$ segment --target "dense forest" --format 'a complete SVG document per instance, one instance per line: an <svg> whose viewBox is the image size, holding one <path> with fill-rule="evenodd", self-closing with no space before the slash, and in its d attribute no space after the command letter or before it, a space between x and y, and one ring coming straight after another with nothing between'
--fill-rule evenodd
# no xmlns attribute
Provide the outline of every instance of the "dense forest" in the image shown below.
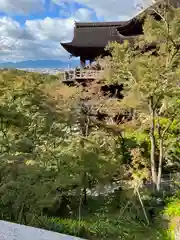
<svg viewBox="0 0 180 240"><path fill-rule="evenodd" d="M144 23L144 35L137 38L134 44L126 42L122 44L112 43L107 46L112 56L98 60L106 66L101 80L73 86L68 86L59 81L59 77L6 69L0 71L0 219L42 228L94 240L98 239L111 240L117 239L132 240L179 239L177 235L179 226L180 206L179 174L180 164L180 10L168 6L160 9L155 8L154 12L159 15L161 20L156 20L153 15L148 15Z"/></svg>

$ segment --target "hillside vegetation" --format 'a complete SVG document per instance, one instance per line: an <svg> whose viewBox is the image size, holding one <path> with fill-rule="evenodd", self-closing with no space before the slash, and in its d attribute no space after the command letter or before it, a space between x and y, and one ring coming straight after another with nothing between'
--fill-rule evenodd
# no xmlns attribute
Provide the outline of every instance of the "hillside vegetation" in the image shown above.
<svg viewBox="0 0 180 240"><path fill-rule="evenodd" d="M174 231L178 232L178 223L180 215L180 196L178 175L180 164L180 84L180 19L180 11L169 8L165 11L157 9L163 18L159 23L151 17L146 18L144 29L144 36L138 39L136 46L131 46L126 42L121 45L112 42L108 47L113 56L106 58L108 68L102 83L118 85L123 84L123 99L99 93L94 94L91 87L85 91L84 87L69 87L60 83L58 76L52 76L13 70L1 70L0 75L0 218L4 220L42 228L94 240L112 240L116 239L133 240L175 239ZM147 52L142 52L143 47L156 41L156 47ZM117 120L117 116L122 116L121 120ZM100 118L103 114L107 117Z"/></svg>

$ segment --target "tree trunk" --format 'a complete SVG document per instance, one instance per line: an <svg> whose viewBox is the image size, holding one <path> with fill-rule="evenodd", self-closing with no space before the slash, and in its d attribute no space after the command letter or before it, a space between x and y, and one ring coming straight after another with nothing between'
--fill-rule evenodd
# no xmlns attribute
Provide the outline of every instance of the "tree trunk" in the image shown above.
<svg viewBox="0 0 180 240"><path fill-rule="evenodd" d="M87 205L87 176L85 171L83 178L83 182L84 186L83 191L83 204L84 206Z"/></svg>
<svg viewBox="0 0 180 240"><path fill-rule="evenodd" d="M152 181L155 187L157 184L157 174L155 160L155 148L156 150L155 143L155 139L154 135L150 135L151 145L151 154L150 158L151 162L151 171Z"/></svg>
<svg viewBox="0 0 180 240"><path fill-rule="evenodd" d="M84 187L83 192L84 198L83 199L83 203L85 207L87 204L87 191L86 187Z"/></svg>
<svg viewBox="0 0 180 240"><path fill-rule="evenodd" d="M82 148L83 150L85 146L84 139L85 137L86 139L89 134L89 123L88 110L84 104L82 104L81 107L81 115L82 113L80 120L80 127L81 133L83 138L81 139L80 144ZM84 206L87 205L87 180L88 182L87 177L86 171L84 168L84 172L82 176L82 185L84 186L83 189L83 202ZM81 157L83 158L82 155Z"/></svg>
<svg viewBox="0 0 180 240"><path fill-rule="evenodd" d="M163 138L160 139L160 144L159 149L160 147L159 152L160 152L159 155L159 163L158 170L157 183L156 188L157 186L157 191L160 191L161 184L162 170L163 156L164 158L163 147Z"/></svg>
<svg viewBox="0 0 180 240"><path fill-rule="evenodd" d="M164 139L165 135L168 131L170 127L173 122L173 119L167 126L161 135L160 133L159 135L160 139L159 154L159 164L158 169L157 184L157 191L160 191L161 184L162 172L162 167L164 155Z"/></svg>
<svg viewBox="0 0 180 240"><path fill-rule="evenodd" d="M154 97L150 98L149 107L150 107L151 117L151 124L150 133L151 149L150 156L151 170L152 182L154 186L154 188L157 184L157 175L155 159L156 142L155 141L155 113L153 105L153 98Z"/></svg>

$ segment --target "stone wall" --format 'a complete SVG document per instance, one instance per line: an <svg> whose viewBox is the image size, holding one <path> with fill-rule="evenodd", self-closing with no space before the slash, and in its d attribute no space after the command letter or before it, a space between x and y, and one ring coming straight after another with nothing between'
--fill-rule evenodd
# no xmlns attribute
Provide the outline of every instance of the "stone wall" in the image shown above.
<svg viewBox="0 0 180 240"><path fill-rule="evenodd" d="M176 240L180 240L180 217L174 217L170 220L170 224L169 229L170 229L173 236L173 239Z"/></svg>
<svg viewBox="0 0 180 240"><path fill-rule="evenodd" d="M0 240L43 240L82 240L82 239L71 236L66 235L37 228L31 227L13 223L8 222L4 221L0 221Z"/></svg>
<svg viewBox="0 0 180 240"><path fill-rule="evenodd" d="M174 222L175 225L174 230L175 240L180 240L180 217L176 217L175 221L174 219L175 223Z"/></svg>

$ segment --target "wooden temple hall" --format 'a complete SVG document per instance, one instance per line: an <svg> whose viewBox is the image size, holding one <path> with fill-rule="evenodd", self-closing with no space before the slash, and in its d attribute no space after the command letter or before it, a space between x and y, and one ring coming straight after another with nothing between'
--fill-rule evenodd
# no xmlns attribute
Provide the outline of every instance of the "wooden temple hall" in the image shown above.
<svg viewBox="0 0 180 240"><path fill-rule="evenodd" d="M87 60L89 60L90 63L94 61L97 57L101 55L103 56L107 54L104 49L108 43L114 41L122 43L124 39L128 39L132 36L142 34L142 26L137 20L133 19L133 20L126 22L102 22L86 23L76 22L74 29L74 37L72 42L66 43L60 43L71 55L76 57L80 57L80 63L82 68L84 68Z"/></svg>
<svg viewBox="0 0 180 240"><path fill-rule="evenodd" d="M77 22L75 23L74 32L74 37L72 41L67 43L60 43L72 56L76 57L80 57L80 69L76 69L73 71L65 72L65 80L89 79L93 79L98 78L99 72L100 74L100 69L93 70L90 65L95 61L97 57L102 56L102 57L108 55L108 52L105 51L105 48L109 42L114 42L123 43L124 40L129 40L143 33L142 26L142 22L136 19L132 19L132 20L124 22L91 22L93 23ZM87 65L86 64L88 61L88 69L86 69Z"/></svg>
<svg viewBox="0 0 180 240"><path fill-rule="evenodd" d="M123 43L124 40L131 40L137 36L143 34L143 30L142 26L145 19L136 17L128 21L122 22L92 22L88 23L82 22L76 22L74 28L74 37L72 41L67 43L61 43L65 50L67 50L72 56L76 57L80 57L80 68L65 72L65 79L68 80L97 79L101 70L97 69L93 70L91 66L92 63L97 57L102 56L102 57L108 55L108 53L105 48L109 42L114 42ZM172 4L175 7L179 7L180 0L161 0L156 2L160 6L167 2ZM147 14L152 14L155 18L160 20L159 16L151 11ZM89 63L87 67L86 66L87 60ZM145 10L147 13L148 9Z"/></svg>

